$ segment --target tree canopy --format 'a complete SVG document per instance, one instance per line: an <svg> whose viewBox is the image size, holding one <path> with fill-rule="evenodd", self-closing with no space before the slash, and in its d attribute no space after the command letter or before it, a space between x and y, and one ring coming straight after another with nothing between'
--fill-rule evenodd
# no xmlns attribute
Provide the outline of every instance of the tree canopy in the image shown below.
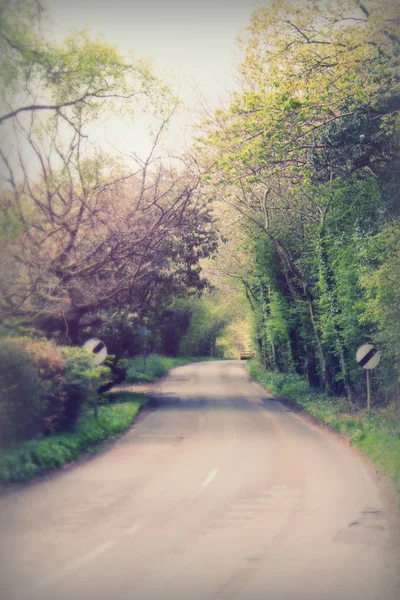
<svg viewBox="0 0 400 600"><path fill-rule="evenodd" d="M131 56L122 56L117 49L104 41L91 39L85 31L72 33L60 45L50 41L45 30L47 14L37 0L8 0L0 8L0 43L2 51L0 74L2 82L0 125L8 135L0 150L0 160L3 184L0 214L0 233L3 250L0 265L0 308L2 324L6 327L32 326L63 341L78 343L81 328L104 325L110 318L128 318L137 322L156 306L161 310L177 296L201 291L207 284L200 272L199 260L215 251L216 238L211 211L202 194L202 183L198 166L192 156L168 156L162 149L162 138L179 102L165 81L155 75L148 60ZM90 136L90 126L117 112L132 120L146 112L151 114L152 142L147 157L140 157L133 147L128 160L109 155Z"/></svg>
<svg viewBox="0 0 400 600"><path fill-rule="evenodd" d="M248 260L253 267L246 284L253 295L255 336L267 366L274 369L293 369L308 376L310 381L352 397L362 377L354 359L356 347L366 340L378 340L383 320L370 314L379 299L379 309L388 315L381 302L392 296L387 287L393 286L393 277L384 282L379 276L384 264L371 269L367 265L374 239L393 248L393 236L398 229L399 117L399 6L397 2L323 2L304 0L295 3L271 1L254 12L246 33L241 40L242 58L238 69L237 86L228 105L219 109L203 125L204 134L198 140L198 151L202 159L210 191L216 201L226 206L226 214L236 211L247 231ZM385 345L387 372L382 378L382 389L389 370L398 373L397 352ZM379 283L379 290L369 282L374 281Z"/></svg>

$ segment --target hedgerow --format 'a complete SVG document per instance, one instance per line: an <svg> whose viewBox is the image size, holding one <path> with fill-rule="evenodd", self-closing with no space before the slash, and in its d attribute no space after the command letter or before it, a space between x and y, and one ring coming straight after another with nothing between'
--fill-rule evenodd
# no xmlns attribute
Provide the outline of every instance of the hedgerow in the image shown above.
<svg viewBox="0 0 400 600"><path fill-rule="evenodd" d="M95 394L98 386L105 378L109 378L109 369L102 367L93 367L90 354L81 348L60 348L50 341L43 339L39 340L26 337L2 337L0 341L0 447L6 448L11 444L34 438L42 434L49 434L66 429L75 423L84 404L89 402Z"/></svg>
<svg viewBox="0 0 400 600"><path fill-rule="evenodd" d="M94 416L93 411L86 409L74 427L68 432L54 434L46 438L32 440L16 444L7 450L2 452L0 456L0 482L7 483L27 480L38 474L56 469L80 457L83 453L94 450L100 442L115 437L126 429L132 422L142 406L148 400L144 395L124 393L122 394L114 394L114 402L107 405L99 406L98 419Z"/></svg>

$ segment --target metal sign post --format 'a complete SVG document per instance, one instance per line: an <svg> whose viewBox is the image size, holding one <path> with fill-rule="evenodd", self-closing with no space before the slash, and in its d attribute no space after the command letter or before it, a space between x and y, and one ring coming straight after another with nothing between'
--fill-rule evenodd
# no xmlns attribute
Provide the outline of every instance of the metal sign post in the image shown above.
<svg viewBox="0 0 400 600"><path fill-rule="evenodd" d="M92 353L92 362L93 366L97 366L104 362L107 356L107 349L105 344L100 340L96 338L91 338L84 343L83 346L88 352ZM91 393L94 398L94 412L96 419L98 416L97 392L94 388L93 381L90 382Z"/></svg>
<svg viewBox="0 0 400 600"><path fill-rule="evenodd" d="M380 354L375 348L372 344L365 344L358 348L356 355L356 359L359 365L363 367L366 371L367 402L368 411L370 411L371 405L371 381L370 370L374 369L378 365L380 361Z"/></svg>
<svg viewBox="0 0 400 600"><path fill-rule="evenodd" d="M366 373L366 377L367 397L367 408L369 412L371 408L371 393L370 386L371 388L370 381L370 372L367 368Z"/></svg>
<svg viewBox="0 0 400 600"><path fill-rule="evenodd" d="M147 367L146 362L146 338L150 333L150 332L146 326L142 326L139 330L139 334L141 338L142 342L142 351L144 363L144 365L145 371Z"/></svg>

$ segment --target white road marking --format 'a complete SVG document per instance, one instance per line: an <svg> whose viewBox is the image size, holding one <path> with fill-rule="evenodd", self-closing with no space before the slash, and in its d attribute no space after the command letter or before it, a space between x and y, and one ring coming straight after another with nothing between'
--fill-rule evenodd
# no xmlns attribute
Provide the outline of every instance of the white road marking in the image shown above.
<svg viewBox="0 0 400 600"><path fill-rule="evenodd" d="M141 527L142 526L140 523L136 523L131 527L126 529L125 531L125 535L132 535L138 531Z"/></svg>
<svg viewBox="0 0 400 600"><path fill-rule="evenodd" d="M100 545L92 551L70 563L67 567L55 573L40 581L33 589L36 592L46 589L56 583L60 580L68 576L83 566L91 562L117 544L119 540L111 540ZM135 523L124 531L124 535L134 535L143 525L139 523ZM32 588L29 593L18 598L18 600L27 600L31 598Z"/></svg>
<svg viewBox="0 0 400 600"><path fill-rule="evenodd" d="M39 591L45 589L60 580L74 572L83 566L91 562L109 549L116 545L116 541L109 541L100 545L92 551L74 561L64 569L53 574L43 580L37 585L34 588L35 591ZM30 592L29 597L32 597ZM23 598L28 598L28 595Z"/></svg>
<svg viewBox="0 0 400 600"><path fill-rule="evenodd" d="M201 487L204 489L210 485L210 484L216 476L219 470L218 468L215 468L207 477L203 482Z"/></svg>

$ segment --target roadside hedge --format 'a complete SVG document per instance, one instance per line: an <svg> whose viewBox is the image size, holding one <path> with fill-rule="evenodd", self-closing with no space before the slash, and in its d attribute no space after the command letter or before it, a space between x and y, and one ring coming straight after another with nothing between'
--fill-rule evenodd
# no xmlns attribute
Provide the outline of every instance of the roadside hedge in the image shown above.
<svg viewBox="0 0 400 600"><path fill-rule="evenodd" d="M60 348L50 341L43 339L39 340L26 337L0 337L0 448L7 448L12 444L31 439L39 435L46 435L69 428L75 423L84 404L90 400L100 382L109 376L109 370L103 367L92 368L90 355L86 351L79 348Z"/></svg>
<svg viewBox="0 0 400 600"><path fill-rule="evenodd" d="M56 430L61 424L66 404L68 399L65 387L66 382L63 367L63 361L60 351L52 343L22 338L2 338L0 342L0 438L2 448L13 442L28 439L40 433L45 433Z"/></svg>
<svg viewBox="0 0 400 600"><path fill-rule="evenodd" d="M77 459L85 452L94 452L101 441L115 437L129 427L142 406L148 400L144 395L126 393L114 394L112 404L100 406L97 419L91 411L85 410L73 428L69 431L62 433L56 433L48 437L27 441L14 445L0 454L0 482L5 483L25 481L41 473L47 472L63 466L67 463Z"/></svg>

